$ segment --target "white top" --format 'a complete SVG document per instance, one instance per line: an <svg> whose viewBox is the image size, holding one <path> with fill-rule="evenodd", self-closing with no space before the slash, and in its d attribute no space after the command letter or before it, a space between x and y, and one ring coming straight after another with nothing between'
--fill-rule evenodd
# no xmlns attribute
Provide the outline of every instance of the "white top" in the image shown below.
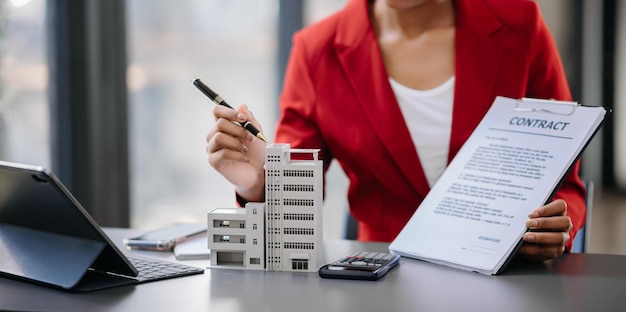
<svg viewBox="0 0 626 312"><path fill-rule="evenodd" d="M394 92L407 125L429 184L432 187L446 168L449 150L451 129L455 77L453 76L437 88L426 90L416 90L407 87L390 78L389 81Z"/></svg>

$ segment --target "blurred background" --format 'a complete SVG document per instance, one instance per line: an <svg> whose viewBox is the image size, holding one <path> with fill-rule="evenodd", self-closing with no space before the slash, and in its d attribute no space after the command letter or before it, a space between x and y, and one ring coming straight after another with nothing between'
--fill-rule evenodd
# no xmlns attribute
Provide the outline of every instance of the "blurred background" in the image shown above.
<svg viewBox="0 0 626 312"><path fill-rule="evenodd" d="M207 212L214 207L235 207L233 187L208 165L205 149L205 135L213 124L212 103L191 85L192 78L200 77L213 87L233 106L246 102L264 128L264 133L272 139L278 112L277 101L293 32L328 15L344 6L346 0L106 0L0 0L0 160L46 166L53 170L101 226L128 226L147 230L178 221L205 221ZM626 2L615 0L537 0L558 45L575 100L588 105L603 105L613 109L613 114L583 155L582 177L595 185L593 212L589 225L589 251L626 254L626 162L626 122ZM346 178L335 163L328 174L324 215L324 235L328 240L344 236Z"/></svg>

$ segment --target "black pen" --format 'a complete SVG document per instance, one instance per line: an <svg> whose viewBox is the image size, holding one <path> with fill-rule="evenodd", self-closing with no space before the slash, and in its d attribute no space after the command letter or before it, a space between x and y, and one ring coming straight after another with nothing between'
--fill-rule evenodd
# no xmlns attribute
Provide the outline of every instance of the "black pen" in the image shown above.
<svg viewBox="0 0 626 312"><path fill-rule="evenodd" d="M216 104L224 106L234 110L235 109L231 106L218 94L201 81L199 77L193 80L193 85L197 88L212 101ZM268 139L255 127L248 121L243 122L245 123L234 122L237 124L245 128L251 133L268 144Z"/></svg>

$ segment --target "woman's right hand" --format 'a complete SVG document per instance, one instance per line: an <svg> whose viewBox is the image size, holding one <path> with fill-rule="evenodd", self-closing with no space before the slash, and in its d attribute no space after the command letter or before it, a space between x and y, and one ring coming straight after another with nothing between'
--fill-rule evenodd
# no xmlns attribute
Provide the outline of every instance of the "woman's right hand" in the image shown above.
<svg viewBox="0 0 626 312"><path fill-rule="evenodd" d="M208 160L210 165L214 168L236 187L237 193L246 200L256 202L264 200L265 172L264 174L265 142L257 138L244 128L234 123L249 121L258 129L262 129L246 105L242 104L235 110L219 105L214 107L213 112L216 122L206 137Z"/></svg>

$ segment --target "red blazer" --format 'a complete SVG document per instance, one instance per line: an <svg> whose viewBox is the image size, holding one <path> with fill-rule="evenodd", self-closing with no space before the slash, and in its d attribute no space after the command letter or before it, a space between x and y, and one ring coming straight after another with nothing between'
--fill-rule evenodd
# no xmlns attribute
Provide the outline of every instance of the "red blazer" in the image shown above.
<svg viewBox="0 0 626 312"><path fill-rule="evenodd" d="M350 181L348 196L351 214L359 221L359 239L370 241L392 241L430 190L410 135L389 82L369 17L367 0L351 0L344 9L327 18L296 33L280 100L280 118L275 137L277 142L290 143L293 148L319 148L326 169L333 158L339 162ZM571 95L556 47L535 3L527 0L456 0L456 75L449 160L453 158L498 95L515 98L528 97L569 100ZM578 176L579 164L577 164L555 197L567 199L569 215L574 223L571 239L584 222L584 188Z"/></svg>

